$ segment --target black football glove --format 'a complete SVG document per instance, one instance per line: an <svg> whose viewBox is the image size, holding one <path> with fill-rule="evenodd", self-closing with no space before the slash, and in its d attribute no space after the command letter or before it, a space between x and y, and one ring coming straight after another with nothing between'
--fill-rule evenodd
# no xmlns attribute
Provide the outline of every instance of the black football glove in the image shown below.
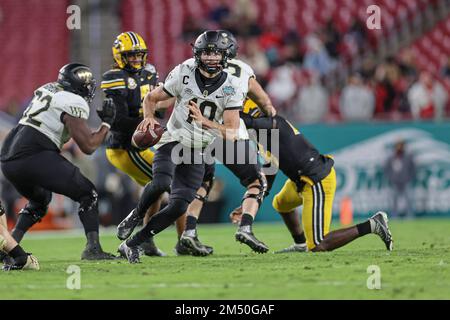
<svg viewBox="0 0 450 320"><path fill-rule="evenodd" d="M111 126L113 124L116 114L116 107L114 102L112 98L105 98L103 102L101 107L96 110L98 115L103 122Z"/></svg>

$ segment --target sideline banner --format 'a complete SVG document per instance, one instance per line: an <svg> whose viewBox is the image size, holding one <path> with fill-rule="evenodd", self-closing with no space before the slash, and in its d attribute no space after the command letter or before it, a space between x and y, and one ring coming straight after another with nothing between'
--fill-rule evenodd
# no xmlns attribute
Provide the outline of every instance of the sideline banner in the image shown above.
<svg viewBox="0 0 450 320"><path fill-rule="evenodd" d="M326 124L297 126L302 134L319 149L320 153L333 155L337 174L337 189L334 205L334 216L338 216L340 203L343 197L349 196L352 200L354 215L367 216L379 210L390 211L392 200L392 191L383 173L384 163L393 151L394 144L401 139L406 141L406 151L412 153L417 166L417 173L416 178L411 187L413 206L416 215L433 216L450 216L450 123L416 122L400 123L363 123L324 125ZM228 213L240 204L240 198L245 190L239 185L239 181L221 165L217 165L217 177L225 183L224 195L226 204L221 215L221 221L227 221ZM265 200L257 219L269 221L280 221L271 204L273 197L281 188L286 178L283 174L279 174L270 195Z"/></svg>

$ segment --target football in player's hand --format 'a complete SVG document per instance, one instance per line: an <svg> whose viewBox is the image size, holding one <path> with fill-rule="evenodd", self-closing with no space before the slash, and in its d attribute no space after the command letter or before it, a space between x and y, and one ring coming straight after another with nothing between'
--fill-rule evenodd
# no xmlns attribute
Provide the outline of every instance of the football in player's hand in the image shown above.
<svg viewBox="0 0 450 320"><path fill-rule="evenodd" d="M132 137L131 142L134 147L141 149L146 149L153 146L158 143L161 138L161 137L165 130L161 125L157 124L156 123L153 129L153 130L142 131L138 130L135 131Z"/></svg>

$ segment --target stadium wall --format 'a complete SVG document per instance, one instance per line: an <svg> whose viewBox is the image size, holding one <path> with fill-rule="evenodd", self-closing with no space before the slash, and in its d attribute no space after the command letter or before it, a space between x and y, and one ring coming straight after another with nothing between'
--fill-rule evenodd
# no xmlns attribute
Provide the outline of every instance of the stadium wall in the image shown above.
<svg viewBox="0 0 450 320"><path fill-rule="evenodd" d="M404 123L362 123L327 125L322 124L298 126L303 134L324 154L330 154L334 157L337 176L337 190L335 199L333 217L338 217L340 203L344 197L351 197L355 216L360 217L367 216L378 210L390 211L392 200L392 191L383 173L384 163L393 151L394 144L401 139L407 141L406 150L412 154L418 168L415 180L410 187L416 216L450 216L450 123L417 122L406 122ZM240 199L235 196L244 194L244 189L228 170L221 165L217 165L217 179L221 179L224 183L224 205L220 215L220 221L228 221L228 213L239 205ZM271 194L266 198L258 216L258 221L279 221L280 219L271 206L273 197L282 187L286 179L284 175L279 173L274 184Z"/></svg>

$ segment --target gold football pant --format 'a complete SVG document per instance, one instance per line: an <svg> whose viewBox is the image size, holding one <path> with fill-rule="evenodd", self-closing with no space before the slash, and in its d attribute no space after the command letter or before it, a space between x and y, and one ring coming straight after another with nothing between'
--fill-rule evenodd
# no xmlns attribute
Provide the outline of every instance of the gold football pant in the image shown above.
<svg viewBox="0 0 450 320"><path fill-rule="evenodd" d="M293 211L297 207L303 204L302 219L302 223L309 251L316 246L324 239L325 235L329 233L332 215L332 208L336 187L336 175L333 167L330 174L319 182L314 185L310 179L302 179L305 183L304 189L299 192L295 183L288 179L279 193L274 197L273 204L274 209L281 214Z"/></svg>
<svg viewBox="0 0 450 320"><path fill-rule="evenodd" d="M140 185L144 186L153 179L152 167L154 153L149 149L141 151L136 151L121 149L114 149L106 148L106 156L109 162L115 167L121 171L125 173Z"/></svg>

